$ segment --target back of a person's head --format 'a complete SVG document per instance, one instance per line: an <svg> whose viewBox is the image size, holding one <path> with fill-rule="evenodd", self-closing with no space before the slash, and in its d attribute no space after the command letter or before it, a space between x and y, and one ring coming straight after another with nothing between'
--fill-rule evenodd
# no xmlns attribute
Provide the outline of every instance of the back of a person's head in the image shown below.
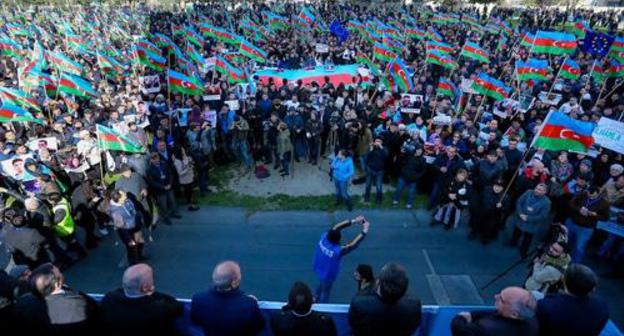
<svg viewBox="0 0 624 336"><path fill-rule="evenodd" d="M565 287L568 293L578 297L584 297L588 295L596 288L598 280L594 272L587 266L580 264L571 264L566 270L564 277L564 281Z"/></svg>
<svg viewBox="0 0 624 336"><path fill-rule="evenodd" d="M241 271L240 267L238 263L233 261L225 261L218 264L214 269L212 275L212 279L214 287L217 291L228 291L236 289L239 287L241 279Z"/></svg>
<svg viewBox="0 0 624 336"><path fill-rule="evenodd" d="M30 277L30 283L32 291L38 296L45 297L51 294L58 288L63 285L64 279L59 269L51 263L45 263L34 269Z"/></svg>
<svg viewBox="0 0 624 336"><path fill-rule="evenodd" d="M154 290L153 270L148 264L137 264L127 268L123 275L122 281L122 285L124 292L127 296L134 296L132 297L147 295L151 294Z"/></svg>
<svg viewBox="0 0 624 336"><path fill-rule="evenodd" d="M327 240L332 243L337 245L338 244L340 243L341 239L341 232L338 230L330 229L327 234Z"/></svg>
<svg viewBox="0 0 624 336"><path fill-rule="evenodd" d="M364 280L369 283L374 281L374 275L373 270L371 266L367 264L359 264L356 269L356 272L359 274L360 278Z"/></svg>
<svg viewBox="0 0 624 336"><path fill-rule="evenodd" d="M313 297L311 291L307 285L302 282L298 281L293 284L288 297L288 305L292 310L295 314L302 315L306 314L310 312L313 301Z"/></svg>
<svg viewBox="0 0 624 336"><path fill-rule="evenodd" d="M405 268L398 264L392 263L388 263L383 266L380 272L378 280L379 284L379 294L384 302L394 303L401 299L405 294L407 290L409 282L407 277Z"/></svg>

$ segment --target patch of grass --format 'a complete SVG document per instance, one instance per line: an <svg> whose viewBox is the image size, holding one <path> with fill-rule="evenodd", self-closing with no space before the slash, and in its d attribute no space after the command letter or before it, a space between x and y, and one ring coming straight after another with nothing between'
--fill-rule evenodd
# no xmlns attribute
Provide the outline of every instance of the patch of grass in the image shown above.
<svg viewBox="0 0 624 336"><path fill-rule="evenodd" d="M335 207L335 195L311 196L291 196L282 194L278 194L267 197L262 197L246 195L228 190L222 190L215 193L209 194L199 199L200 204L220 206L230 206L243 207L249 212L273 210L312 210L333 212L339 209L346 209L344 204ZM352 199L355 209L392 209L392 192L385 192L382 204L376 204L374 201L369 204L362 203L362 196L353 196ZM425 207L427 200L426 195L417 195L414 202L414 208ZM404 208L405 204L405 199L395 208L398 209Z"/></svg>

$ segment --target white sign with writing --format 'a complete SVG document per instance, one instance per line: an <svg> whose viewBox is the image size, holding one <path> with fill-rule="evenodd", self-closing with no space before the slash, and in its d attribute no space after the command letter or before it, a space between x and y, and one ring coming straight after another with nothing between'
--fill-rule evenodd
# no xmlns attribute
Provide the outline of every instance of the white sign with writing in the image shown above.
<svg viewBox="0 0 624 336"><path fill-rule="evenodd" d="M602 117L598 122L596 127L593 132L592 136L593 136L596 144L603 147L620 153L624 153L624 123L613 120L608 118Z"/></svg>
<svg viewBox="0 0 624 336"><path fill-rule="evenodd" d="M477 92L472 88L473 80L464 78L461 83L460 86L461 91L470 94L478 94L478 92Z"/></svg>
<svg viewBox="0 0 624 336"><path fill-rule="evenodd" d="M329 51L329 46L326 44L317 43L315 47L316 52L321 53L328 53Z"/></svg>

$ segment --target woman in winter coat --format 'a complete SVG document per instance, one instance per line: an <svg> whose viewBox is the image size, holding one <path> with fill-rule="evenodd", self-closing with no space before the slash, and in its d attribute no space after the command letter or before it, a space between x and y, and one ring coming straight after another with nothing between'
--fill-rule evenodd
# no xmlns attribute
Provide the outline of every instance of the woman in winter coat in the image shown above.
<svg viewBox="0 0 624 336"><path fill-rule="evenodd" d="M528 190L522 194L516 203L515 213L508 218L508 224L514 227L512 237L508 244L510 246L516 246L521 236L524 237L520 247L520 252L522 257L526 256L534 235L542 228L547 226L546 220L549 214L551 206L551 202L546 195L548 189L547 185L543 183L539 183L533 190Z"/></svg>
<svg viewBox="0 0 624 336"><path fill-rule="evenodd" d="M178 182L183 192L189 211L195 211L199 209L193 200L194 176L194 163L191 157L187 156L184 147L179 149L175 149L172 154L172 160L178 176Z"/></svg>
<svg viewBox="0 0 624 336"><path fill-rule="evenodd" d="M461 168L457 170L454 178L447 184L441 195L441 201L439 206L434 212L432 225L443 222L445 230L449 230L453 227L457 227L461 218L461 210L468 205L470 187L467 182L468 173L465 169Z"/></svg>

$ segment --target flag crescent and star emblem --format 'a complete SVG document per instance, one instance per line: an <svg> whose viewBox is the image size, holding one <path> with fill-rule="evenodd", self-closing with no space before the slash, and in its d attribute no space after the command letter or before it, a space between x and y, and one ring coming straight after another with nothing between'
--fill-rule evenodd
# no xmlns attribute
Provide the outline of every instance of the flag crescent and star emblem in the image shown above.
<svg viewBox="0 0 624 336"><path fill-rule="evenodd" d="M570 129L566 128L565 128L561 130L559 136L561 139L565 139L580 140L580 136Z"/></svg>

